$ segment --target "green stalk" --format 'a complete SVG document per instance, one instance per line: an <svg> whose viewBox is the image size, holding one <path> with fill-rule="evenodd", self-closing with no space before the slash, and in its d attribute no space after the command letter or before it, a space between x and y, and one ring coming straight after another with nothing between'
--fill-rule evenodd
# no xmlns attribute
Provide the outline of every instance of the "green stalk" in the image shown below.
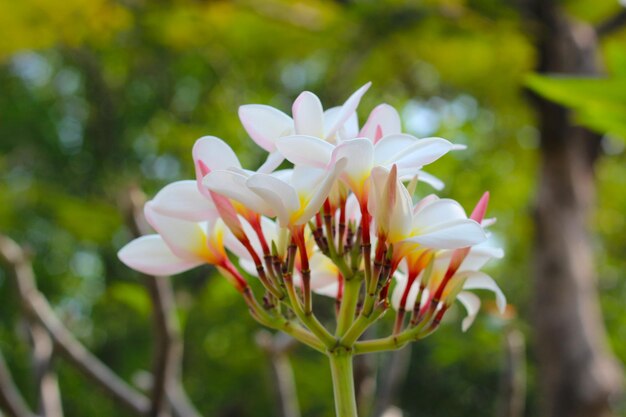
<svg viewBox="0 0 626 417"><path fill-rule="evenodd" d="M341 305L337 322L336 337L341 338L352 324L353 323L360 292L361 281L354 277L351 279L344 281L343 295L341 301Z"/></svg>
<svg viewBox="0 0 626 417"><path fill-rule="evenodd" d="M335 353L329 353L330 364L332 377L335 403L336 417L358 417L355 394L353 371L352 355L344 351Z"/></svg>

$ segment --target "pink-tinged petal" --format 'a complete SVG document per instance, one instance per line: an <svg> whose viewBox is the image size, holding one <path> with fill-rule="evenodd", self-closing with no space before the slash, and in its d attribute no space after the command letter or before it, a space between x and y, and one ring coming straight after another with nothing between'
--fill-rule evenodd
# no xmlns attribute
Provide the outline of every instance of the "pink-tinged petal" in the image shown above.
<svg viewBox="0 0 626 417"><path fill-rule="evenodd" d="M332 187L339 176L345 168L346 164L346 159L340 159L335 164L332 169L321 181L311 195L301 213L297 217L293 219L295 225L299 225L304 224L310 220L319 210L325 200L328 196Z"/></svg>
<svg viewBox="0 0 626 417"><path fill-rule="evenodd" d="M206 244L206 235L199 223L179 219L163 215L157 212L153 207L152 202L148 202L144 207L144 213L147 221L161 236L174 254L179 257L186 260L192 261L200 259L206 259L208 250Z"/></svg>
<svg viewBox="0 0 626 417"><path fill-rule="evenodd" d="M275 152L275 140L280 137L293 134L294 130L294 124L291 117L279 110L267 105L252 104L239 106L239 117L244 128L252 139L262 148L269 152Z"/></svg>
<svg viewBox="0 0 626 417"><path fill-rule="evenodd" d="M324 133L323 110L322 105L318 97L311 92L305 91L298 96L293 105L292 110L295 129L295 133L299 135L306 135L320 138L324 138Z"/></svg>
<svg viewBox="0 0 626 417"><path fill-rule="evenodd" d="M259 173L264 173L268 174L274 172L280 165L284 160L284 156L277 151L273 151L273 152L269 154L266 160L257 171Z"/></svg>
<svg viewBox="0 0 626 417"><path fill-rule="evenodd" d="M463 319L462 324L462 330L463 332L467 331L474 321L480 308L481 302L479 298L475 295L471 293L462 291L457 295L457 299L465 308L467 312L467 316Z"/></svg>
<svg viewBox="0 0 626 417"><path fill-rule="evenodd" d="M506 297L497 284L489 275L479 271L465 271L458 274L464 274L468 276L463 287L464 290L487 290L493 292L496 298L496 304L501 314L504 313L507 304Z"/></svg>
<svg viewBox="0 0 626 417"><path fill-rule="evenodd" d="M330 160L334 146L326 141L313 136L295 135L278 139L276 142L277 149L284 157L295 165L301 165L317 167L321 168L326 166Z"/></svg>
<svg viewBox="0 0 626 417"><path fill-rule="evenodd" d="M484 193L472 212L470 218L480 223L481 223L485 216L490 196L490 194L488 191Z"/></svg>
<svg viewBox="0 0 626 417"><path fill-rule="evenodd" d="M475 245L486 240L486 236L482 228L475 221L468 219L462 219L449 222L424 230L418 234L405 240L418 243L424 246L435 249L456 249Z"/></svg>
<svg viewBox="0 0 626 417"><path fill-rule="evenodd" d="M477 271L483 267L487 262L493 259L501 259L504 255L504 251L500 248L491 247L483 245L477 245L479 246L472 247L469 253L465 258L459 267L459 271Z"/></svg>
<svg viewBox="0 0 626 417"><path fill-rule="evenodd" d="M199 193L196 181L190 180L176 182L169 184L159 191L152 201L152 207L161 214L195 222L205 221L215 219L218 215L217 210L212 200Z"/></svg>
<svg viewBox="0 0 626 417"><path fill-rule="evenodd" d="M376 144L377 130L380 129L381 137L383 136L401 133L401 121L398 112L391 106L387 104L381 104L374 109L358 135L360 137L366 137Z"/></svg>
<svg viewBox="0 0 626 417"><path fill-rule="evenodd" d="M118 253L118 258L129 267L145 274L156 276L166 276L180 273L205 263L200 259L184 259L176 256L162 238L158 235L147 235L136 239L130 242L121 249Z"/></svg>
<svg viewBox="0 0 626 417"><path fill-rule="evenodd" d="M236 201L251 210L269 216L275 216L272 206L268 204L247 186L246 182L250 177L244 173L230 170L213 171L203 179L203 185L214 192Z"/></svg>
<svg viewBox="0 0 626 417"><path fill-rule="evenodd" d="M447 140L440 138L432 138L418 139L412 136L404 134L397 134L383 137L375 146L375 159L377 164L384 165L397 164L399 168L413 168L417 169L438 159L451 150L452 144Z"/></svg>
<svg viewBox="0 0 626 417"><path fill-rule="evenodd" d="M359 104L362 97L369 88L371 86L371 82L368 82L351 95L341 107L340 111L337 115L334 123L325 133L325 138L331 138L346 122L355 112Z"/></svg>
<svg viewBox="0 0 626 417"><path fill-rule="evenodd" d="M226 229L223 236L223 244L226 250L227 250L236 256L240 260L244 259L247 260L253 259L248 251L234 234L230 230Z"/></svg>
<svg viewBox="0 0 626 417"><path fill-rule="evenodd" d="M356 188L352 191L358 194L360 190L358 188L362 186L364 181L368 179L373 165L373 157L374 151L373 144L368 140L364 138L359 138L344 141L335 148L332 153L331 164L345 157L347 163L342 176L351 187Z"/></svg>
<svg viewBox="0 0 626 417"><path fill-rule="evenodd" d="M368 210L373 216L378 229L382 232L386 234L391 243L402 240L411 229L412 217L412 200L405 186L398 180L394 168L390 171L382 167L376 167L372 169L370 180L371 187L368 202Z"/></svg>
<svg viewBox="0 0 626 417"><path fill-rule="evenodd" d="M273 208L282 226L286 226L289 222L291 214L299 209L300 203L295 190L291 185L272 176L264 174L257 174L252 176L246 181L246 185L263 200L265 204Z"/></svg>
<svg viewBox="0 0 626 417"><path fill-rule="evenodd" d="M210 136L206 136L197 140L193 147L192 152L196 173L196 178L200 192L206 195L206 191L201 186L203 177L212 171L233 168L241 168L241 165L234 151L222 140L216 137Z"/></svg>

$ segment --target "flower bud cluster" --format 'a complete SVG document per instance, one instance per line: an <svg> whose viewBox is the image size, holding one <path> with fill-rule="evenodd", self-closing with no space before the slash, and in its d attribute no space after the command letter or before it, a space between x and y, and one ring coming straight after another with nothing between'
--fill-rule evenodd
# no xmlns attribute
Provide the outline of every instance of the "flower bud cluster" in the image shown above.
<svg viewBox="0 0 626 417"><path fill-rule="evenodd" d="M300 94L293 104L292 117L270 106L254 104L241 106L238 113L244 128L255 143L269 153L265 163L256 171L245 169L229 145L215 136L199 138L192 150L197 180L169 183L145 207L146 217L157 233L134 240L119 251L119 258L129 266L144 273L159 276L179 273L202 264L213 264L243 295L255 320L286 332L322 352L340 346L362 352L390 349L434 332L448 309L457 299L469 313L463 321L463 330L470 326L480 308L480 299L470 290L485 289L494 292L500 311L507 303L495 281L479 270L489 259L502 257L502 250L481 244L487 240L485 213L490 194L484 193L469 218L458 202L429 195L416 200L416 185L421 181L439 190L444 183L421 169L449 152L464 148L437 137L419 139L402 131L400 118L396 110L385 103L374 108L363 126L359 127L356 110L369 82L349 97L342 106L324 110L318 97L308 91ZM365 329L392 307L396 311L393 344L357 342ZM337 323L333 332L318 321L314 309L314 294L335 298ZM250 277L257 277L262 286L249 286Z"/></svg>

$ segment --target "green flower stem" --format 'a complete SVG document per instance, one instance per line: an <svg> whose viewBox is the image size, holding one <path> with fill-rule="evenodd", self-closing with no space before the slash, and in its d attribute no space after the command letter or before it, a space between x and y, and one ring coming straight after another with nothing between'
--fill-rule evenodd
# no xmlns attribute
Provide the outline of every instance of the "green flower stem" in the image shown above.
<svg viewBox="0 0 626 417"><path fill-rule="evenodd" d="M330 364L332 377L335 403L336 417L358 417L355 394L353 372L352 355L343 350L340 352L333 352L329 353Z"/></svg>
<svg viewBox="0 0 626 417"><path fill-rule="evenodd" d="M325 222L325 227L328 244L328 256L338 268L341 273L345 278L349 279L349 277L353 275L351 269L347 264L343 255L338 253L333 236L331 223L328 221ZM339 245L342 246L341 239Z"/></svg>
<svg viewBox="0 0 626 417"><path fill-rule="evenodd" d="M325 351L325 347L323 343L313 334L301 326L293 322L284 319L272 324L270 327L280 330L296 339L297 340L318 351L324 353Z"/></svg>
<svg viewBox="0 0 626 417"><path fill-rule="evenodd" d="M367 316L360 314L343 336L340 341L340 345L345 346L352 346L371 324L381 317L386 310L383 308L374 310L369 316Z"/></svg>
<svg viewBox="0 0 626 417"><path fill-rule="evenodd" d="M340 309L337 321L336 337L340 338L343 336L353 323L360 292L361 282L360 280L353 278L351 279L344 280L343 294L342 296Z"/></svg>
<svg viewBox="0 0 626 417"><path fill-rule="evenodd" d="M305 312L300 304L300 301L295 291L291 277L286 277L284 281L285 281L287 292L290 303L287 304L293 311L298 319L328 348L331 348L336 345L336 340L328 331L317 319L314 314Z"/></svg>
<svg viewBox="0 0 626 417"><path fill-rule="evenodd" d="M385 338L363 341L355 343L353 349L354 354L357 355L376 352L396 350L400 349L406 345L409 341L414 340L416 336L410 337L407 333L402 333L396 336L390 336Z"/></svg>
<svg viewBox="0 0 626 417"><path fill-rule="evenodd" d="M355 355L377 352L383 351L396 350L400 349L405 346L409 342L424 338L432 333L430 320L428 319L421 322L415 327L407 329L400 333L383 338L358 342L354 343L353 347L353 351ZM426 328L426 332L422 332Z"/></svg>
<svg viewBox="0 0 626 417"><path fill-rule="evenodd" d="M243 297L247 304L251 314L256 321L268 327L283 331L303 343L321 352L325 352L325 346L318 337L299 325L279 316L278 317L270 315L258 302L251 290L247 285L242 291Z"/></svg>

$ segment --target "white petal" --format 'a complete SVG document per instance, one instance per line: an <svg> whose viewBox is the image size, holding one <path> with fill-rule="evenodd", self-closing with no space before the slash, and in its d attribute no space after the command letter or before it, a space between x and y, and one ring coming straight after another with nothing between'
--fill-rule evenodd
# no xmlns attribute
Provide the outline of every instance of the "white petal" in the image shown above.
<svg viewBox="0 0 626 417"><path fill-rule="evenodd" d="M332 187L339 176L345 168L346 164L346 159L340 159L328 174L323 178L306 203L306 205L303 209L302 213L294 220L294 224L298 225L303 224L309 221L321 207L324 201L328 196Z"/></svg>
<svg viewBox="0 0 626 417"><path fill-rule="evenodd" d="M311 280L311 289L314 291L338 283L338 269L334 263L328 257L316 251L310 258Z"/></svg>
<svg viewBox="0 0 626 417"><path fill-rule="evenodd" d="M325 167L331 159L331 155L334 148L332 144L313 136L296 135L283 138L276 141L276 145L279 152L289 161L296 165L300 164L303 165L317 167Z"/></svg>
<svg viewBox="0 0 626 417"><path fill-rule="evenodd" d="M342 140L346 140L351 139L358 137L359 130L358 121L358 117L356 112L350 116L344 124L343 127L339 129L337 133L338 139Z"/></svg>
<svg viewBox="0 0 626 417"><path fill-rule="evenodd" d="M338 297L339 289L339 283L337 282L326 286L318 288L311 290L317 294L336 299Z"/></svg>
<svg viewBox="0 0 626 417"><path fill-rule="evenodd" d="M373 155L374 151L373 144L368 140L364 138L359 138L344 141L333 150L332 155L331 163L340 159L345 158L347 162L344 172L344 177L347 177L351 186L359 186L364 181L369 178L373 163Z"/></svg>
<svg viewBox="0 0 626 417"><path fill-rule="evenodd" d="M284 157L277 151L272 151L268 156L266 160L262 165L256 172L263 173L271 173L284 161Z"/></svg>
<svg viewBox="0 0 626 417"><path fill-rule="evenodd" d="M308 200L308 196L312 194L314 190L328 173L328 171L324 169L300 165L293 169L290 176L287 181L293 186L301 200L303 199Z"/></svg>
<svg viewBox="0 0 626 417"><path fill-rule="evenodd" d="M183 259L175 255L164 241L159 235L147 235L136 239L130 242L121 249L118 253L118 258L129 267L145 274L156 276L166 276L180 273L195 267L203 263L203 260L191 260Z"/></svg>
<svg viewBox="0 0 626 417"><path fill-rule="evenodd" d="M152 201L153 209L162 214L190 221L198 222L215 219L218 215L217 210L212 200L199 193L196 181L190 180L176 182L169 184L159 191Z"/></svg>
<svg viewBox="0 0 626 417"><path fill-rule="evenodd" d="M194 161L201 161L211 170L215 170L233 168L241 168L241 165L235 153L229 145L219 138L212 136L206 136L197 140L193 146L192 153Z"/></svg>
<svg viewBox="0 0 626 417"><path fill-rule="evenodd" d="M305 91L299 95L293 104L292 110L295 127L295 133L301 135L306 135L320 138L324 138L323 115L323 110L322 105L318 97L311 92Z"/></svg>
<svg viewBox="0 0 626 417"><path fill-rule="evenodd" d="M294 126L292 118L281 111L270 106L254 104L244 105L239 107L239 117L244 128L252 139L262 148L270 152L275 151L275 140L280 137L293 134Z"/></svg>
<svg viewBox="0 0 626 417"><path fill-rule="evenodd" d="M202 259L202 255L207 252L207 244L206 235L200 223L183 220L160 214L153 207L152 202L148 202L144 207L144 212L146 219L151 226L158 232L174 254L183 259L192 261Z"/></svg>
<svg viewBox="0 0 626 417"><path fill-rule="evenodd" d="M437 249L453 249L471 246L482 242L487 239L483 230L478 223L470 219L461 219L448 222L427 229L423 229L419 234L405 240L415 242L427 247Z"/></svg>
<svg viewBox="0 0 626 417"><path fill-rule="evenodd" d="M232 170L220 170L209 173L203 180L204 186L217 193L231 199L239 202L248 208L256 212L269 216L275 216L273 208L269 205L246 185L246 181L251 177L241 172L236 172Z"/></svg>
<svg viewBox="0 0 626 417"><path fill-rule="evenodd" d="M431 186L436 190L442 190L445 186L444 182L438 178L424 171L418 170L416 174L418 175L418 180L427 184ZM399 175L402 179L405 170L399 170ZM413 173L409 176L411 177L416 173ZM409 170L411 169L407 169L407 171Z"/></svg>
<svg viewBox="0 0 626 417"><path fill-rule="evenodd" d="M351 95L346 101L341 108L340 112L336 117L334 124L325 132L325 137L329 138L333 136L346 122L355 112L359 104L362 97L369 88L371 86L371 82L368 82Z"/></svg>
<svg viewBox="0 0 626 417"><path fill-rule="evenodd" d="M374 142L376 135L377 128L380 127L383 136L401 133L401 121L398 112L391 106L387 104L381 104L372 111L368 119L359 133L359 137L366 137Z"/></svg>
<svg viewBox="0 0 626 417"><path fill-rule="evenodd" d="M481 302L479 298L475 295L471 293L462 291L457 295L457 299L465 308L467 312L467 316L463 319L462 324L462 330L463 332L467 331L474 321L480 308Z"/></svg>
<svg viewBox="0 0 626 417"><path fill-rule="evenodd" d="M495 294L497 306L501 314L505 311L507 302L504 294L494 280L488 275L479 271L468 271L462 273L468 276L463 288L465 290L471 290L482 289L491 291Z"/></svg>
<svg viewBox="0 0 626 417"><path fill-rule="evenodd" d="M405 151L404 155L398 160L398 167L401 168L420 167L432 163L447 153L452 149L452 144L447 140L440 138L425 138L423 139L418 139L415 145Z"/></svg>
<svg viewBox="0 0 626 417"><path fill-rule="evenodd" d="M397 164L399 168L413 168L417 169L436 160L448 152L452 149L452 144L447 140L440 138L432 138L418 139L412 136L405 134L398 134L394 135L386 136L375 145L375 159L377 164L386 165Z"/></svg>
<svg viewBox="0 0 626 417"><path fill-rule="evenodd" d="M257 174L250 177L246 182L247 187L264 200L265 204L272 208L278 217L282 226L286 226L289 222L291 214L298 210L300 206L299 200L295 190L291 185L272 176L264 174Z"/></svg>
<svg viewBox="0 0 626 417"><path fill-rule="evenodd" d="M477 271L483 267L486 263L492 259L499 259L503 257L504 255L503 249L481 245L473 246L469 253L463 261L458 271Z"/></svg>
<svg viewBox="0 0 626 417"><path fill-rule="evenodd" d="M426 229L435 227L440 224L444 224L454 220L467 219L467 215L461 205L457 202L451 199L439 199L428 204L421 205L421 209L415 212L414 223L414 227L420 229Z"/></svg>

